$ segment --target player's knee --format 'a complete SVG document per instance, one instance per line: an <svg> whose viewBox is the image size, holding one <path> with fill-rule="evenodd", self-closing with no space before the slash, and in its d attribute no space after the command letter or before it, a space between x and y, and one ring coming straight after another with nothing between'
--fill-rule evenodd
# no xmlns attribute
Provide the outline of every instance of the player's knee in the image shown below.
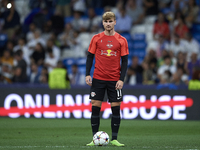
<svg viewBox="0 0 200 150"><path fill-rule="evenodd" d="M121 102L112 102L111 105L111 107L120 106L121 104Z"/></svg>
<svg viewBox="0 0 200 150"><path fill-rule="evenodd" d="M92 106L101 107L102 102L97 100L91 100L91 102Z"/></svg>

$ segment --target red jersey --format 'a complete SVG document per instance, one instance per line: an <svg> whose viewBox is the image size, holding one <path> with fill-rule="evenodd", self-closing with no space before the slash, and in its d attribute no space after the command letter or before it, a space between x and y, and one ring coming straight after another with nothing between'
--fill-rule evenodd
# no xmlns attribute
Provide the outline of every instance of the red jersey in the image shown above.
<svg viewBox="0 0 200 150"><path fill-rule="evenodd" d="M96 79L110 81L118 81L120 77L121 66L120 65L121 56L124 56L129 54L127 40L119 34L116 31L114 35L115 36L108 36L103 32L100 33L95 35L94 35L91 41L88 51L93 54L95 54L95 68L93 76Z"/></svg>
<svg viewBox="0 0 200 150"><path fill-rule="evenodd" d="M161 24L160 25L157 21L154 25L153 32L154 34L158 34L163 35L166 39L168 37L170 32L169 27L169 25L165 22Z"/></svg>

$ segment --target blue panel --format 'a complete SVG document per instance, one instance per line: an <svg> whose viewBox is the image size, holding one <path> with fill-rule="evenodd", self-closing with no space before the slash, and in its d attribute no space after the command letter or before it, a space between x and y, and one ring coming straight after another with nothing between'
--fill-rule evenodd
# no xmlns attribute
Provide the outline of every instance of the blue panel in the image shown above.
<svg viewBox="0 0 200 150"><path fill-rule="evenodd" d="M73 58L66 58L68 59L64 59L63 62L64 66L68 68L70 65L71 67L71 65L76 63L76 60Z"/></svg>
<svg viewBox="0 0 200 150"><path fill-rule="evenodd" d="M79 58L76 60L76 64L80 66L81 65L86 65L86 58L85 57L83 58Z"/></svg>
<svg viewBox="0 0 200 150"><path fill-rule="evenodd" d="M136 41L145 41L146 39L146 35L144 34L133 34L132 37L133 40Z"/></svg>
<svg viewBox="0 0 200 150"><path fill-rule="evenodd" d="M135 41L131 44L134 44L130 46L135 49L145 49L147 45L146 42L140 41L135 42L137 41Z"/></svg>

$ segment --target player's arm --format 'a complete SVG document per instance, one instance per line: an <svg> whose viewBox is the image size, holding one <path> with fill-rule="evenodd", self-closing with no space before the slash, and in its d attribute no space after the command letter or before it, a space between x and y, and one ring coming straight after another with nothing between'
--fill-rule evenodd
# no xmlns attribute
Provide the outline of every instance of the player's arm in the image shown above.
<svg viewBox="0 0 200 150"><path fill-rule="evenodd" d="M121 61L122 59L121 64L121 71L120 78L116 84L116 89L122 89L124 83L124 79L126 74L128 62L128 55L124 55L126 56L121 56Z"/></svg>
<svg viewBox="0 0 200 150"><path fill-rule="evenodd" d="M120 80L124 82L124 79L126 74L128 63L128 55L124 55L126 56L121 56L121 61L122 59L121 64L121 69Z"/></svg>
<svg viewBox="0 0 200 150"><path fill-rule="evenodd" d="M89 52L88 52L86 64L86 76L85 81L86 79L86 84L90 85L91 87L92 79L90 75L91 68L93 63L94 55L95 54L93 54Z"/></svg>

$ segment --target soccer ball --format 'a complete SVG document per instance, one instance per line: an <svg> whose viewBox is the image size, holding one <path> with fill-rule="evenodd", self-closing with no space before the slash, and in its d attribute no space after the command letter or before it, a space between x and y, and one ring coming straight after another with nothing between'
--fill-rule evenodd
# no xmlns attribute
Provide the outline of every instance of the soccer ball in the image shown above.
<svg viewBox="0 0 200 150"><path fill-rule="evenodd" d="M108 144L109 142L109 136L106 132L102 131L98 131L93 137L93 141L95 145L100 146L104 146Z"/></svg>

